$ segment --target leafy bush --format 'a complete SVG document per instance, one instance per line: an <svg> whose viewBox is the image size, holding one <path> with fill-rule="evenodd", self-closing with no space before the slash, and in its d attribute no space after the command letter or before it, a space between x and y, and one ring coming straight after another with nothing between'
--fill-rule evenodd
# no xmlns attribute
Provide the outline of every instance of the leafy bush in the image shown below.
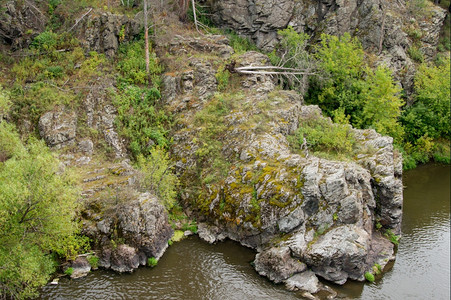
<svg viewBox="0 0 451 300"><path fill-rule="evenodd" d="M401 89L392 79L391 72L388 68L379 66L373 71L367 70L367 76L364 87L362 91L363 105L363 109L361 113L361 117L356 122L359 128L373 128L382 135L388 135L394 138L395 142L402 142L404 131L398 120L401 113L401 108L404 103L399 97Z"/></svg>
<svg viewBox="0 0 451 300"><path fill-rule="evenodd" d="M64 271L65 275L70 276L73 274L74 269L71 267L68 268Z"/></svg>
<svg viewBox="0 0 451 300"><path fill-rule="evenodd" d="M0 225L0 277L0 293L15 298L23 298L36 296L38 288L46 283L50 275L55 269L55 263L50 253L66 255L73 257L76 253L72 252L74 248L74 244L67 244L67 240L74 241L78 240L74 236L78 229L78 224L73 221L77 210L78 193L73 180L69 175L59 173L60 163L48 149L43 142L31 140L26 146L17 145L11 149L12 153L9 159L0 163ZM15 142L17 144L17 136L9 126L4 126L2 121L0 132L5 136L12 136L16 135Z"/></svg>
<svg viewBox="0 0 451 300"><path fill-rule="evenodd" d="M347 32L343 36L339 37L322 34L321 38L321 42L316 48L315 58L317 59L319 70L322 76L312 78L312 83L307 96L307 101L313 103L318 104L330 117L334 111L341 107L345 109L345 114L351 116L350 120L353 125L356 121L357 117L361 110L362 99L361 94L364 82L363 77L365 69L364 58L364 53L361 45L357 38L352 38Z"/></svg>
<svg viewBox="0 0 451 300"><path fill-rule="evenodd" d="M233 48L235 53L238 54L242 54L248 51L260 51L254 43L249 39L245 37L243 37L239 35L235 32L227 29L226 34L229 39L229 45Z"/></svg>
<svg viewBox="0 0 451 300"><path fill-rule="evenodd" d="M169 211L176 203L176 188L179 182L177 176L173 172L173 166L166 151L160 147L156 147L150 151L150 155L146 157L139 155L137 160L137 164L142 174L142 176L139 181L142 188L148 189L156 193L156 194Z"/></svg>
<svg viewBox="0 0 451 300"><path fill-rule="evenodd" d="M12 104L9 93L3 89L3 88L0 84L0 121L1 123L2 119L8 115L10 111Z"/></svg>
<svg viewBox="0 0 451 300"><path fill-rule="evenodd" d="M98 267L99 257L98 257L94 255L89 255L87 258L87 259L89 263L93 269L97 269Z"/></svg>
<svg viewBox="0 0 451 300"><path fill-rule="evenodd" d="M365 272L365 274L364 275L366 280L372 283L375 281L375 278L373 274L369 272Z"/></svg>
<svg viewBox="0 0 451 300"><path fill-rule="evenodd" d="M50 31L44 31L34 38L34 39L31 44L31 47L37 49L37 50L46 51L55 49L57 45L58 41L58 36L57 34Z"/></svg>
<svg viewBox="0 0 451 300"><path fill-rule="evenodd" d="M410 47L407 52L411 59L412 59L417 62L421 63L424 62L424 56L420 49L416 46L414 45Z"/></svg>
<svg viewBox="0 0 451 300"><path fill-rule="evenodd" d="M148 266L153 267L157 265L158 264L158 260L154 257L149 257L147 261Z"/></svg>
<svg viewBox="0 0 451 300"><path fill-rule="evenodd" d="M156 101L161 97L159 90L155 88L142 88L131 85L121 86L113 101L118 111L118 115L116 119L116 123L120 134L128 139L128 147L132 155L135 159L141 154L148 155L154 146L158 145L164 148L168 146L170 142L168 139L168 129L165 128L170 126L170 117L161 110L157 109Z"/></svg>
<svg viewBox="0 0 451 300"><path fill-rule="evenodd" d="M225 91L229 83L230 76L230 72L223 67L217 70L219 71L215 74L215 75L218 85L218 90L221 91Z"/></svg>
<svg viewBox="0 0 451 300"><path fill-rule="evenodd" d="M119 47L118 54L117 68L123 76L119 78L119 82L130 84L144 84L148 82L148 77L146 73L145 53L144 40L121 44ZM154 87L159 87L159 79L157 75L161 74L164 68L160 65L155 53L149 46L150 55L149 66L149 75Z"/></svg>
<svg viewBox="0 0 451 300"><path fill-rule="evenodd" d="M306 139L309 148L315 152L321 152L341 154L347 156L352 156L355 141L349 125L343 124L333 124L329 119L318 117L306 120L300 126L296 134L298 145L301 146L304 142L304 138Z"/></svg>

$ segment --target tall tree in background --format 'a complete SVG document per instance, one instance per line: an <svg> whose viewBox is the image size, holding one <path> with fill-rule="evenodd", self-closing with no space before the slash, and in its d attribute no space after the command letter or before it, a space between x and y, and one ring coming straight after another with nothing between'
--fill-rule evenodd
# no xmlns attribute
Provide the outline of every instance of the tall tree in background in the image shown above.
<svg viewBox="0 0 451 300"><path fill-rule="evenodd" d="M144 21L145 39L145 53L146 67L146 71L147 77L149 74L149 47L148 28L148 21L147 4L147 0L145 0L143 1L144 11Z"/></svg>

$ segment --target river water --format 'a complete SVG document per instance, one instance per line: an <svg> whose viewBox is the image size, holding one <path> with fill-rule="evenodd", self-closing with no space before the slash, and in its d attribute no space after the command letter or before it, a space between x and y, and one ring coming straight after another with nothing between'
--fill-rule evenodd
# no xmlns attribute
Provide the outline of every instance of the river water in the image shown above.
<svg viewBox="0 0 451 300"><path fill-rule="evenodd" d="M303 299L298 293L286 291L283 286L273 284L256 273L250 264L255 254L252 250L242 247L236 243L228 241L215 245L210 245L195 237L191 237L171 246L160 260L157 266L153 268L144 267L131 274L120 275L107 271L98 271L90 273L87 277L75 280L63 278L57 286L46 286L41 293L41 299L181 299L185 300L212 299L236 299L240 300L277 299ZM349 282L341 287L332 285L338 292L340 298L355 299L450 299L450 166L429 164L404 173L404 214L402 228L403 236L398 249L396 262L388 266L389 270L373 284L354 282Z"/></svg>

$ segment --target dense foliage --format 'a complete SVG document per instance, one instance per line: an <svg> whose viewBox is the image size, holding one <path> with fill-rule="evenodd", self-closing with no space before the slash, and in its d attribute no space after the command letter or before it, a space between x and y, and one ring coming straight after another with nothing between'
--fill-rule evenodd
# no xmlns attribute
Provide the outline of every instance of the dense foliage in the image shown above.
<svg viewBox="0 0 451 300"><path fill-rule="evenodd" d="M437 66L425 63L420 65L415 80L415 103L411 106L404 106L404 102L401 98L402 90L392 77L391 72L388 68L382 65L374 68L368 64L362 47L357 38L352 38L348 33L340 37L325 35L321 35L321 41L316 47L315 52L318 74L312 78L310 86L305 98L307 102L319 105L326 114L332 117L342 116L341 120L348 120L355 128L372 128L381 134L393 137L396 145L404 155L404 168L414 168L417 162L425 162L432 158L438 161L449 162L449 139L450 117L450 62L449 58L442 59L441 63ZM299 36L299 42L303 43L305 38Z"/></svg>
<svg viewBox="0 0 451 300"><path fill-rule="evenodd" d="M140 155L148 155L155 145L166 148L169 144L168 134L171 120L170 116L160 109L159 101L161 97L160 90L160 80L159 75L163 69L153 51L150 58L149 74L146 74L144 48L144 44L141 40L130 43L126 43L120 46L117 64L117 68L121 75L118 78L118 91L114 98L114 103L118 111L118 116L116 120L116 124L121 135L127 138L128 142L128 148L135 159Z"/></svg>
<svg viewBox="0 0 451 300"><path fill-rule="evenodd" d="M60 170L60 163L48 149L43 142L31 140L28 144L23 145L13 126L1 121L0 126L0 152L6 160L0 164L0 293L18 298L23 298L36 295L36 289L47 282L51 273L55 271L55 257L73 257L87 241L75 236L78 230L78 226L74 219L77 208L77 191L74 184L73 178Z"/></svg>

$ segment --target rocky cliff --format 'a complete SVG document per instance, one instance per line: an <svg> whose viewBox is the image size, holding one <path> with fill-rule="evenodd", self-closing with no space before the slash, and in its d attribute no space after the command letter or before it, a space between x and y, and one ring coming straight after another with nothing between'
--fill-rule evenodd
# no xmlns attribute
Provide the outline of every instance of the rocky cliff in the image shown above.
<svg viewBox="0 0 451 300"><path fill-rule="evenodd" d="M426 59L432 59L435 54L441 28L446 16L446 11L428 2L424 2L425 7L416 7L415 1L387 1L383 0L343 1L338 0L314 1L305 1L285 0L281 1L265 0L230 0L220 1L210 0L205 2L210 5L214 21L219 25L225 28L230 28L241 34L250 38L262 49L271 50L278 41L277 30L284 29L288 26L292 26L296 31L310 34L312 42L318 42L321 32L333 35L341 35L346 32L358 37L365 50L375 55L376 60L387 65L394 71L406 90L410 89L415 71L414 64L408 53L410 48L414 47L419 49L424 55Z"/></svg>
<svg viewBox="0 0 451 300"><path fill-rule="evenodd" d="M382 234L388 229L399 234L402 215L402 158L393 147L392 138L379 135L373 130L359 130L348 128L349 137L356 140L354 157L344 161L326 159L315 156L306 149L295 151L288 141L298 128L312 120L323 120L333 126L330 120L323 117L318 106L304 106L302 97L295 92L279 90L271 77L264 75L232 75L230 87L222 93L215 76L227 62L224 58L232 55L227 50L197 59L190 59L183 70L164 75L165 92L168 108L177 116L178 122L172 151L176 161L176 167L182 183L181 196L184 205L194 211L200 221L199 236L207 241L214 242L229 238L258 250L255 265L258 272L276 282L286 282L289 287L304 289L301 284L306 276L315 282L310 271L328 280L342 284L348 279L363 280L365 272L370 271L375 263L383 266L393 258L393 245ZM174 57L199 57L199 49L228 48L225 40L216 38L187 38L175 37L168 45ZM266 66L270 63L265 55L255 52L248 52L241 55L232 54L237 67L243 65Z"/></svg>

